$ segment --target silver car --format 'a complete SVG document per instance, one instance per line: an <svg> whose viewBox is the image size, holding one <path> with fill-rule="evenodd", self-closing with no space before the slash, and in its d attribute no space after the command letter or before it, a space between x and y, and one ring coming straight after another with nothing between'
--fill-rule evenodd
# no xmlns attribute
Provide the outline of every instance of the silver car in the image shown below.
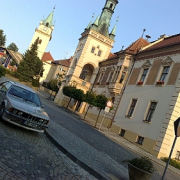
<svg viewBox="0 0 180 180"><path fill-rule="evenodd" d="M5 81L0 84L0 118L13 124L24 128L30 130L32 130L38 132L42 132L46 129L50 119L46 112L44 110L40 100L38 96L35 92L35 91L28 87L19 83L10 81Z"/></svg>

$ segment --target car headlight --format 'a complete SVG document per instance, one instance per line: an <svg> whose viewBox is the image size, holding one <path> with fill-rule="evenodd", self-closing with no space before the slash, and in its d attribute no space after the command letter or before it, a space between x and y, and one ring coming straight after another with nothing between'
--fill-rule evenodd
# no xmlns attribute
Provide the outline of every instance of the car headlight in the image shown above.
<svg viewBox="0 0 180 180"><path fill-rule="evenodd" d="M15 114L17 114L18 111L15 109L14 108L12 112Z"/></svg>
<svg viewBox="0 0 180 180"><path fill-rule="evenodd" d="M24 112L19 111L18 114L19 115L21 116L23 113Z"/></svg>

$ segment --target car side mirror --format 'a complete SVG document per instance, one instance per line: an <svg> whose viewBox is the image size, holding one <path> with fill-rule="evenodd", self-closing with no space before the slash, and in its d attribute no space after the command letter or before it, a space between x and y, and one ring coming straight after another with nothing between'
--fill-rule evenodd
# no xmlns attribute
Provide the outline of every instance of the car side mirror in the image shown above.
<svg viewBox="0 0 180 180"><path fill-rule="evenodd" d="M0 89L1 93L4 93L2 94L6 95L6 91L5 91L1 89L1 91Z"/></svg>

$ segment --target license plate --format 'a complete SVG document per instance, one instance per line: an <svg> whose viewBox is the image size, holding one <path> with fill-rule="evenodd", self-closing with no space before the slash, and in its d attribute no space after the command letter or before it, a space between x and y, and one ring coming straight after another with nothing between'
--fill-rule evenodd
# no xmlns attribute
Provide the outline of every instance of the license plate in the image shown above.
<svg viewBox="0 0 180 180"><path fill-rule="evenodd" d="M33 123L28 121L24 121L23 123L28 126L30 127L34 127L35 129L37 126L37 125Z"/></svg>

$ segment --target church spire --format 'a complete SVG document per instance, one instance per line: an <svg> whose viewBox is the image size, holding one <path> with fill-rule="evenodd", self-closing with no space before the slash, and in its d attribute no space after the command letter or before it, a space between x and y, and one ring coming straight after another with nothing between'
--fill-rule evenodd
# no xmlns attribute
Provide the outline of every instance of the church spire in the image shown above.
<svg viewBox="0 0 180 180"><path fill-rule="evenodd" d="M115 25L110 34L109 35L111 40L112 38L114 41L114 37L116 36L116 23ZM119 18L118 16L116 22L117 23L119 19Z"/></svg>
<svg viewBox="0 0 180 180"><path fill-rule="evenodd" d="M112 16L114 12L114 10L117 4L118 4L118 0L106 0L106 2L104 8L103 7L101 15L100 17L97 31L103 35L107 37L109 37L109 31L110 21Z"/></svg>
<svg viewBox="0 0 180 180"><path fill-rule="evenodd" d="M53 19L54 9L44 21L43 19L43 25L49 27L50 29L53 25Z"/></svg>

